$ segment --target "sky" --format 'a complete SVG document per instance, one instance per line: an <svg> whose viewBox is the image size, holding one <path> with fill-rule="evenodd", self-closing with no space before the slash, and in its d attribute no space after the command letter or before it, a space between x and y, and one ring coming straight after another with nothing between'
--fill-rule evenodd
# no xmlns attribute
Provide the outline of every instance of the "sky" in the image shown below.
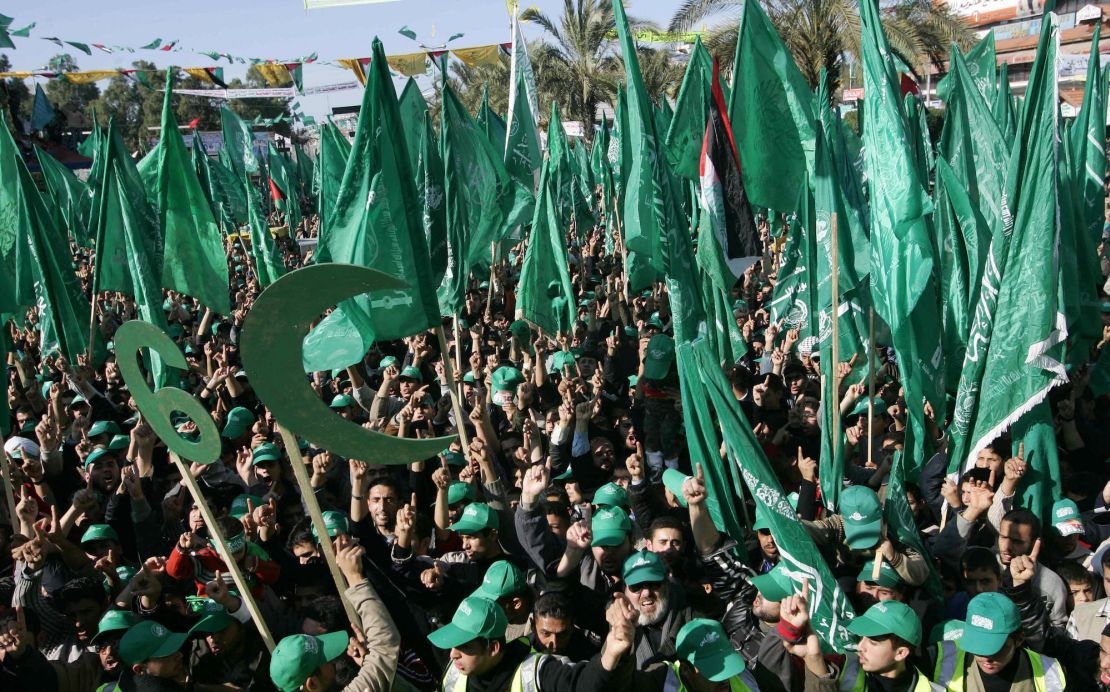
<svg viewBox="0 0 1110 692"><path fill-rule="evenodd" d="M80 42L139 47L156 39L179 40L179 52L142 51L107 54L94 49L92 57L67 46L82 70L129 67L132 60L145 59L162 66L199 67L224 66L226 80L243 75L246 66L232 66L189 51L220 51L242 56L291 60L316 52L321 60L370 56L373 36L382 38L387 55L420 51L417 43L397 33L402 26L411 27L426 46L438 46L451 34L466 34L449 45L458 48L510 41L509 21L504 0L411 0L304 11L302 0L193 0L189 2L158 0L38 0L0 9L0 13L13 16L12 30L36 22L29 39L13 38L16 50L4 50L16 71L41 69L61 49L40 37L49 36ZM354 105L362 98L359 89L299 98L303 112L318 117L329 113L332 107ZM680 0L632 0L625 5L631 15L666 25ZM306 65L303 74L305 87L354 81L351 71L323 65ZM560 16L564 0L522 0L522 6L534 5L552 17ZM542 32L535 25L521 24L526 39L538 38Z"/></svg>

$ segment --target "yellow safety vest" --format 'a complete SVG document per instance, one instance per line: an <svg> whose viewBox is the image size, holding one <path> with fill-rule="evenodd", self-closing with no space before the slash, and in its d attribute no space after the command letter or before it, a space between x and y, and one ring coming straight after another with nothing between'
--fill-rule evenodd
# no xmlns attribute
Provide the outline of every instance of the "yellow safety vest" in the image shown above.
<svg viewBox="0 0 1110 692"><path fill-rule="evenodd" d="M730 692L759 692L759 687L748 669L744 669L740 674L729 679ZM663 692L686 692L686 688L682 682L679 672L680 665L677 661L670 664L667 673L667 677L664 685Z"/></svg>
<svg viewBox="0 0 1110 692"><path fill-rule="evenodd" d="M954 641L941 641L938 653L934 676L934 681L950 692L964 692L966 688L966 671L968 666L966 653ZM1021 649L1023 653L1029 657L1035 689L1039 692L1053 692L1064 689L1066 682L1064 672L1057 660L1027 649Z"/></svg>
<svg viewBox="0 0 1110 692"><path fill-rule="evenodd" d="M848 655L845 660L845 664L839 679L840 683L839 688L842 692L866 692L866 675L860 666L858 656ZM931 682L919 671L915 671L916 677L913 692L939 692L945 688Z"/></svg>
<svg viewBox="0 0 1110 692"><path fill-rule="evenodd" d="M538 672L541 664L547 655L533 652L528 655L517 668L510 687L510 692L539 692ZM453 665L449 665L443 677L441 691L446 692L466 692L468 676L462 673Z"/></svg>

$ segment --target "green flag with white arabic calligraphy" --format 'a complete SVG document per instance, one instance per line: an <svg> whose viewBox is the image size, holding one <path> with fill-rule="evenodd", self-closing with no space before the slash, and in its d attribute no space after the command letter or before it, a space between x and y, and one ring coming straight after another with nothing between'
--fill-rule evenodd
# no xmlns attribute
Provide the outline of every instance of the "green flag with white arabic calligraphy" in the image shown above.
<svg viewBox="0 0 1110 692"><path fill-rule="evenodd" d="M569 273L565 232L556 211L551 175L552 161L548 160L543 164L538 198L529 241L522 265L518 287L517 308L520 316L528 320L549 334L569 334L575 318L574 294Z"/></svg>

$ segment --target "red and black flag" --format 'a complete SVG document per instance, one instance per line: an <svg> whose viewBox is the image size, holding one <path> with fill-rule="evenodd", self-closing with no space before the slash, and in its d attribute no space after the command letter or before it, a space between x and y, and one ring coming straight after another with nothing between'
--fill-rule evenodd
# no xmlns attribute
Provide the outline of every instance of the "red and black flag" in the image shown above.
<svg viewBox="0 0 1110 692"><path fill-rule="evenodd" d="M762 244L741 175L741 165L727 114L727 109L719 79L719 64L714 60L711 101L706 131L701 154L699 170L703 206L712 221L714 230L729 268L736 277L741 276L746 268L757 261L762 256Z"/></svg>

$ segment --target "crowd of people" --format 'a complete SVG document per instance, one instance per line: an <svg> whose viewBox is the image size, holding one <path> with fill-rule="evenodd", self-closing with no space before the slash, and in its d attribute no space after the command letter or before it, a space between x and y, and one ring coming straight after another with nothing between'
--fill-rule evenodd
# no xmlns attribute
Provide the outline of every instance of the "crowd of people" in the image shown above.
<svg viewBox="0 0 1110 692"><path fill-rule="evenodd" d="M906 416L894 354L875 349L880 384L871 402L863 385L844 386L839 409L849 455L838 514L825 511L819 489L822 392L817 354L805 350L794 330L770 322L767 310L783 247L762 220L765 255L736 283L732 309L749 351L726 371L732 390L803 523L857 612L848 629L860 639L856 652L837 653L822 645L810 620L812 584L789 571L761 507L750 498L730 497L752 520L746 535L726 535L710 516L705 471L687 453L667 291L662 283L636 296L624 292L619 249L608 251L601 225L569 248L578 319L568 334L542 334L515 315L515 285L523 252L497 263L488 282L474 282L443 353L433 332L373 345L361 361L343 370L310 373L312 387L337 415L385 434L415 439L466 433L436 457L399 465L375 465L302 442L295 459L303 459L347 588L338 594L273 417L255 395L237 349L243 322L260 288L241 245L228 245L233 312L218 316L189 297L167 291L163 308L171 337L189 362L176 384L204 404L220 430L220 461L189 467L228 542L224 554L149 422L139 412L110 350L103 363L40 353L35 309L10 325L8 398L12 432L3 445L17 511L0 525L0 689L38 692L105 690L544 690L1003 690L1110 689L1110 485L1105 464L1110 443L1110 407L1088 389L1086 366L1050 395L1064 492L1044 521L1020 502L1028 464L1004 436L979 453L970 472L949 479L945 439L920 476L906 480L907 499L927 552L921 553L888 534L882 510L890 461L903 440ZM104 292L96 297L99 332L107 340L137 312L130 296ZM315 216L279 242L288 270L313 261L296 241L315 234ZM276 646L270 652L228 570L240 567ZM90 251L74 246L76 271L90 291ZM943 585L943 601L931 596L924 585L935 569ZM1091 357L1110 340L1110 304L1103 303L1104 335ZM196 432L196 423L182 416L173 421L185 437ZM457 420L448 392L457 387L463 420ZM342 597L358 616L350 622Z"/></svg>

